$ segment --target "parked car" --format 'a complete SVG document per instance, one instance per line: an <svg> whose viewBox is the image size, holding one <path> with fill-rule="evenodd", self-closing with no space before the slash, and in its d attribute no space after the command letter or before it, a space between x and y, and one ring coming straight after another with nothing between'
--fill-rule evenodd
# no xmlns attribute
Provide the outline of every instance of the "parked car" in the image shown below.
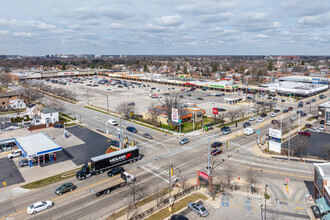
<svg viewBox="0 0 330 220"><path fill-rule="evenodd" d="M53 125L54 128L63 128L64 127L63 124L60 123L58 124Z"/></svg>
<svg viewBox="0 0 330 220"><path fill-rule="evenodd" d="M222 108L218 108L218 111L221 112L226 111L226 109Z"/></svg>
<svg viewBox="0 0 330 220"><path fill-rule="evenodd" d="M249 121L253 121L257 119L255 117L251 117L250 116Z"/></svg>
<svg viewBox="0 0 330 220"><path fill-rule="evenodd" d="M288 111L292 111L293 109L293 107L289 107L288 110Z"/></svg>
<svg viewBox="0 0 330 220"><path fill-rule="evenodd" d="M134 127L127 127L127 129L126 127L127 131L134 133L137 133L138 132L136 128Z"/></svg>
<svg viewBox="0 0 330 220"><path fill-rule="evenodd" d="M314 99L312 99L311 102L316 102L316 100Z"/></svg>
<svg viewBox="0 0 330 220"><path fill-rule="evenodd" d="M142 133L144 134L142 136L146 138L151 139L153 138L150 134L146 133Z"/></svg>
<svg viewBox="0 0 330 220"><path fill-rule="evenodd" d="M243 125L244 128L251 126L251 123L249 122L245 122Z"/></svg>
<svg viewBox="0 0 330 220"><path fill-rule="evenodd" d="M278 124L280 122L278 120L274 119L271 121L271 124Z"/></svg>
<svg viewBox="0 0 330 220"><path fill-rule="evenodd" d="M114 126L118 125L118 122L116 120L110 119L109 118L108 122L110 125L114 125Z"/></svg>
<svg viewBox="0 0 330 220"><path fill-rule="evenodd" d="M303 117L307 115L306 113L302 112L301 115L301 117Z"/></svg>
<svg viewBox="0 0 330 220"><path fill-rule="evenodd" d="M312 125L310 124L305 124L305 127L308 128L312 128Z"/></svg>
<svg viewBox="0 0 330 220"><path fill-rule="evenodd" d="M28 166L29 164L27 159L22 159L24 160L19 161L18 166L21 167Z"/></svg>
<svg viewBox="0 0 330 220"><path fill-rule="evenodd" d="M204 217L208 216L209 213L208 212L204 207L203 205L197 203L191 202L189 203L188 204L188 209L193 211L197 213L199 216L203 216Z"/></svg>
<svg viewBox="0 0 330 220"><path fill-rule="evenodd" d="M181 145L185 144L190 142L191 141L187 138L183 138L180 142Z"/></svg>
<svg viewBox="0 0 330 220"><path fill-rule="evenodd" d="M46 209L51 208L54 204L53 202L49 201L41 201L36 203L35 203L29 207L27 209L27 213L30 214L36 214L36 213Z"/></svg>
<svg viewBox="0 0 330 220"><path fill-rule="evenodd" d="M298 132L299 135L301 135L310 137L310 133L307 131L301 131L303 132Z"/></svg>
<svg viewBox="0 0 330 220"><path fill-rule="evenodd" d="M198 96L197 100L205 100L203 98L199 97Z"/></svg>
<svg viewBox="0 0 330 220"><path fill-rule="evenodd" d="M222 153L223 151L220 149L214 149L216 150L212 150L211 153L212 156L215 156Z"/></svg>
<svg viewBox="0 0 330 220"><path fill-rule="evenodd" d="M318 130L323 131L325 130L325 127L324 126L320 126L318 129Z"/></svg>
<svg viewBox="0 0 330 220"><path fill-rule="evenodd" d="M279 109L275 109L274 112L275 113L277 113L281 111Z"/></svg>
<svg viewBox="0 0 330 220"><path fill-rule="evenodd" d="M22 155L22 151L19 149L17 150L15 150L7 155L8 158L12 158L21 156Z"/></svg>
<svg viewBox="0 0 330 220"><path fill-rule="evenodd" d="M172 215L170 219L171 220L190 220L188 218L183 215Z"/></svg>
<svg viewBox="0 0 330 220"><path fill-rule="evenodd" d="M325 121L324 120L320 120L320 122L319 123L323 125L325 124Z"/></svg>
<svg viewBox="0 0 330 220"><path fill-rule="evenodd" d="M319 133L321 132L319 129L315 128L309 128L308 130L312 132Z"/></svg>
<svg viewBox="0 0 330 220"><path fill-rule="evenodd" d="M108 176L110 177L115 176L122 173L123 172L125 172L125 169L122 167L116 167L114 168L107 173Z"/></svg>
<svg viewBox="0 0 330 220"><path fill-rule="evenodd" d="M211 145L212 148L218 148L222 146L222 143L220 142L213 142Z"/></svg>
<svg viewBox="0 0 330 220"><path fill-rule="evenodd" d="M270 116L271 117L276 117L276 114L275 113L271 113Z"/></svg>
<svg viewBox="0 0 330 220"><path fill-rule="evenodd" d="M77 187L77 186L70 182L68 183L66 183L62 185L58 188L55 190L55 194L60 195L61 195L67 192L75 190Z"/></svg>
<svg viewBox="0 0 330 220"><path fill-rule="evenodd" d="M284 98L283 100L282 98L281 102L285 102Z"/></svg>

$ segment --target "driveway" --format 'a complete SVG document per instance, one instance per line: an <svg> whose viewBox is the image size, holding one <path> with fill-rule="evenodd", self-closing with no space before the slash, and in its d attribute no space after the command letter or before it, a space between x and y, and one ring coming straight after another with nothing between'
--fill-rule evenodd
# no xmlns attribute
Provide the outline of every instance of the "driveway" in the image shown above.
<svg viewBox="0 0 330 220"><path fill-rule="evenodd" d="M3 183L6 182L6 186L7 186L20 183L25 181L23 177L19 171L13 160L14 159L2 158L0 160L0 168L1 166L0 173L0 188L1 188L5 187Z"/></svg>

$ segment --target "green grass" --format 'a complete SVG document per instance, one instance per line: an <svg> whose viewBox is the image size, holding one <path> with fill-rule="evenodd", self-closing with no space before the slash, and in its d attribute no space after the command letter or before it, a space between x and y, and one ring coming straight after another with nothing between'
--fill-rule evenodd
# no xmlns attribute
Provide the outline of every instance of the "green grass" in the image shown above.
<svg viewBox="0 0 330 220"><path fill-rule="evenodd" d="M59 115L70 119L73 120L74 120L76 119L70 116L60 112Z"/></svg>
<svg viewBox="0 0 330 220"><path fill-rule="evenodd" d="M186 133L193 131L193 122L188 122L181 125L181 132ZM211 123L215 125L216 124L221 122L218 120L214 121L214 118L210 118L204 117L203 120L203 124L204 126L208 124L212 124ZM195 130L202 129L202 127L201 122L195 122Z"/></svg>
<svg viewBox="0 0 330 220"><path fill-rule="evenodd" d="M311 121L316 120L316 117L311 117L307 119L307 121Z"/></svg>
<svg viewBox="0 0 330 220"><path fill-rule="evenodd" d="M26 111L26 108L22 109L18 109L14 111L2 112L0 114L1 115L11 114L19 112L23 112Z"/></svg>
<svg viewBox="0 0 330 220"><path fill-rule="evenodd" d="M75 176L76 172L76 171L80 170L80 168L78 169L73 170L63 173L53 176L43 179L30 183L23 185L22 188L27 189L35 189L43 187L51 184L54 183L70 178ZM72 174L67 175L64 177L61 176L64 174L71 173L72 171Z"/></svg>
<svg viewBox="0 0 330 220"><path fill-rule="evenodd" d="M195 201L199 199L207 200L207 197L201 194L197 193L196 193L182 199L175 203L173 207L172 208L172 212L169 212L169 211L168 207L164 208L150 216L145 219L146 220L155 220L164 219L168 217L174 213L178 211L187 206L189 202L191 202Z"/></svg>
<svg viewBox="0 0 330 220"><path fill-rule="evenodd" d="M63 121L61 122L66 123L70 121L70 120L67 119L67 118L60 115L59 116L59 121Z"/></svg>

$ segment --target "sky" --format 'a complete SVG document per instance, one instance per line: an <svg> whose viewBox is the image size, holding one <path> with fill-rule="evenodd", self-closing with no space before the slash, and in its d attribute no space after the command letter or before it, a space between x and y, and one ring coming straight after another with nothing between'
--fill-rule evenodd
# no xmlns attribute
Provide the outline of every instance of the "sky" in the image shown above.
<svg viewBox="0 0 330 220"><path fill-rule="evenodd" d="M2 0L0 10L0 54L36 55L57 54L66 54L157 55L329 55L330 47L330 0L162 0L27 0L14 0L6 1Z"/></svg>

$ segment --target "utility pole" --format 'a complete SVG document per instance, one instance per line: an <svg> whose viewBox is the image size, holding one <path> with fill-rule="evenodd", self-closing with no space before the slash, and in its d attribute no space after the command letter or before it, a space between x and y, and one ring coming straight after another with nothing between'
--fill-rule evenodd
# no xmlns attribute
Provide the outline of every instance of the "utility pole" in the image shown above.
<svg viewBox="0 0 330 220"><path fill-rule="evenodd" d="M260 123L258 119L258 140L257 141L259 149L260 147L260 143L259 145L260 139Z"/></svg>
<svg viewBox="0 0 330 220"><path fill-rule="evenodd" d="M123 149L123 140L122 125L122 119L120 116L120 143L119 143L120 145L120 149Z"/></svg>
<svg viewBox="0 0 330 220"><path fill-rule="evenodd" d="M108 134L108 130L107 123L108 125L107 120L107 119L105 120L106 130L106 134Z"/></svg>
<svg viewBox="0 0 330 220"><path fill-rule="evenodd" d="M298 130L300 133L300 118L301 112L299 110L301 109L298 110L299 112L298 118L299 116L298 125Z"/></svg>
<svg viewBox="0 0 330 220"><path fill-rule="evenodd" d="M210 137L208 137L208 165L207 174L210 175Z"/></svg>
<svg viewBox="0 0 330 220"><path fill-rule="evenodd" d="M193 109L193 115L192 113L193 119L193 132L194 130L194 121L195 115L195 111Z"/></svg>
<svg viewBox="0 0 330 220"><path fill-rule="evenodd" d="M87 104L89 108L89 97L88 86L87 88Z"/></svg>
<svg viewBox="0 0 330 220"><path fill-rule="evenodd" d="M181 133L181 123L182 125L181 116L181 105L179 105L179 117L180 129L179 133ZM181 121L181 122L180 123L180 121Z"/></svg>
<svg viewBox="0 0 330 220"><path fill-rule="evenodd" d="M107 113L109 113L108 98L108 95L106 95L107 99Z"/></svg>
<svg viewBox="0 0 330 220"><path fill-rule="evenodd" d="M266 192L268 186L266 183L265 188L265 205L264 216L264 220L266 220L266 206L267 208L266 201L266 197L267 193Z"/></svg>

